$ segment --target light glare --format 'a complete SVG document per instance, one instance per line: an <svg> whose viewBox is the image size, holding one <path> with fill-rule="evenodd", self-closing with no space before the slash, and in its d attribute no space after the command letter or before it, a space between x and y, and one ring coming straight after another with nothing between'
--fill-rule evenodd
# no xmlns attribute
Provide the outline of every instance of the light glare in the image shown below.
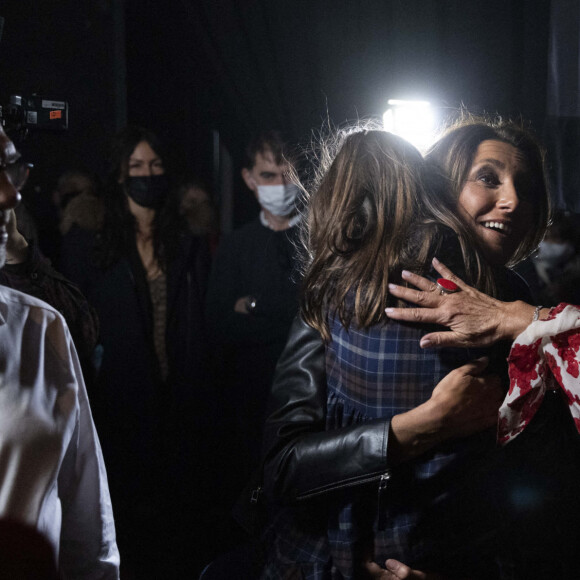
<svg viewBox="0 0 580 580"><path fill-rule="evenodd" d="M408 101L396 99L388 99L389 108L385 112L383 116L383 123L384 129L398 135L412 143L416 147L423 152L432 144L435 137L436 122L433 110L429 102L425 101Z"/></svg>

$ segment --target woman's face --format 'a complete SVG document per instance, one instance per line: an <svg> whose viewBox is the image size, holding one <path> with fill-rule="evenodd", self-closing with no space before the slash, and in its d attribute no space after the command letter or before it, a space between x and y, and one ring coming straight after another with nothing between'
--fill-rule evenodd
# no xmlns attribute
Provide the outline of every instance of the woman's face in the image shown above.
<svg viewBox="0 0 580 580"><path fill-rule="evenodd" d="M160 175L165 173L165 169L162 160L152 148L147 141L141 141L135 148L128 160L128 176L133 177L146 177L152 175Z"/></svg>
<svg viewBox="0 0 580 580"><path fill-rule="evenodd" d="M510 144L495 140L486 140L480 143L467 177L458 199L458 206L464 218L481 243L486 258L494 265L505 265L513 255L525 235L532 226L533 210L531 201L527 198L531 188L530 175L525 159L519 150Z"/></svg>

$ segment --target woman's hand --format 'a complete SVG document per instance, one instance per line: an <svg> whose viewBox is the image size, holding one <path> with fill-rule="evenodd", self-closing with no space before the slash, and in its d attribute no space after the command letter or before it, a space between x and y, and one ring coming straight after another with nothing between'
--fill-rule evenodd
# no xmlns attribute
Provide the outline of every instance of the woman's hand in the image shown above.
<svg viewBox="0 0 580 580"><path fill-rule="evenodd" d="M421 348L450 346L459 347L482 347L491 345L502 339L513 340L531 323L535 308L521 301L508 303L497 300L482 293L466 284L434 257L433 266L442 276L454 282L461 290L451 294L441 294L438 286L425 278L406 271L402 273L402 277L420 290L389 284L389 291L395 296L419 306L414 308L388 308L384 311L391 319L415 322L440 324L447 327L451 330L426 334L420 341Z"/></svg>
<svg viewBox="0 0 580 580"><path fill-rule="evenodd" d="M411 410L394 416L391 421L388 448L389 464L394 465L415 458L445 440L467 436L497 425L498 411L505 395L501 386L501 381L497 375L482 375L488 365L488 359L484 357L470 362L452 371L439 382L426 402Z"/></svg>
<svg viewBox="0 0 580 580"><path fill-rule="evenodd" d="M499 376L491 374L481 375L486 370L489 360L485 357L474 360L448 373L435 387L429 400L424 404L427 410L426 416L435 422L441 440L465 437L497 425L499 409L505 397Z"/></svg>
<svg viewBox="0 0 580 580"><path fill-rule="evenodd" d="M385 562L386 569L384 569L374 562L368 562L366 566L370 579L377 580L444 580L444 577L438 574L425 573L417 570L413 570L404 564L394 559L390 559Z"/></svg>

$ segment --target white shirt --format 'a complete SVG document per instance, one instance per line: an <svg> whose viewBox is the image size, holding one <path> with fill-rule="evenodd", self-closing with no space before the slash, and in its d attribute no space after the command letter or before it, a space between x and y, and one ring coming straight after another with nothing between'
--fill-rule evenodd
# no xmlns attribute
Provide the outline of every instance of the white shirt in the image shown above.
<svg viewBox="0 0 580 580"><path fill-rule="evenodd" d="M61 315L44 302L9 288L0 287L0 517L10 517L29 523L47 536L55 547L61 573L65 579L119 579L119 555L116 543L113 515L102 453L92 418L78 358L68 329Z"/></svg>

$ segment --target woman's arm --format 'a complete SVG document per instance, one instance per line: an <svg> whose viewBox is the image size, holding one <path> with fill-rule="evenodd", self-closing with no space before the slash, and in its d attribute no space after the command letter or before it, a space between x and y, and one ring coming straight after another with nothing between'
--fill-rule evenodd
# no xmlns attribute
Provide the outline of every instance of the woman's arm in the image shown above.
<svg viewBox="0 0 580 580"><path fill-rule="evenodd" d="M382 476L387 470L387 443L389 431L389 421L380 420L335 431L325 432L326 397L325 348L319 333L304 322L301 318L297 318L291 328L287 344L277 366L270 398L264 434L264 487L266 495L277 499L292 500Z"/></svg>
<svg viewBox="0 0 580 580"><path fill-rule="evenodd" d="M394 465L417 457L437 444L450 439L467 436L493 426L497 423L498 411L504 397L500 379L494 375L480 376L487 366L488 358L479 358L452 371L437 384L429 400L408 412L393 416L391 423L391 434L389 439L388 454L389 465Z"/></svg>
<svg viewBox="0 0 580 580"><path fill-rule="evenodd" d="M484 360L475 361L452 372L438 384L429 400L414 409L394 417L392 421L382 419L325 432L326 398L325 348L318 332L297 317L292 327L287 345L279 361L274 379L264 433L264 489L268 497L290 501L380 479L391 466L417 456L446 439L465 436L496 424L498 408L503 397L497 376L478 377L487 364Z"/></svg>
<svg viewBox="0 0 580 580"><path fill-rule="evenodd" d="M503 339L514 340L531 323L537 308L522 301L505 302L489 297L466 284L442 263L435 258L432 265L444 277L456 283L461 291L451 294L441 294L436 284L420 276L404 271L402 277L420 290L390 284L389 290L394 296L415 304L417 308L387 308L386 313L392 319L404 321L439 324L448 327L450 331L436 332L425 335L420 342L421 347L480 347L489 346ZM550 308L541 308L538 318L542 319L548 315Z"/></svg>

